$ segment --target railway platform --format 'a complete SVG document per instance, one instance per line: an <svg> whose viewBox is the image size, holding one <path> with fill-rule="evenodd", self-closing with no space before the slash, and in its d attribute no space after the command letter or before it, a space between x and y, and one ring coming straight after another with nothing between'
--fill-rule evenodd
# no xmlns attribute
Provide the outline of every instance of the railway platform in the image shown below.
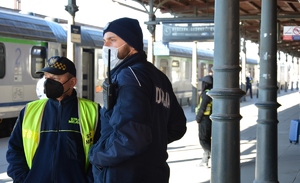
<svg viewBox="0 0 300 183"><path fill-rule="evenodd" d="M178 141L171 143L168 148L169 157L167 161L171 169L170 183L209 183L211 176L211 169L209 168L196 166L201 162L203 152L198 139L198 126L195 120L195 113L191 113L191 107L183 107L188 120L187 127L187 131L184 137ZM299 105L300 99L300 95L297 90L292 91L288 90L288 91L281 90L278 94L277 102L282 105L278 109L278 173L278 181L281 183L300 183L300 145L294 145L289 143L289 127L291 119L298 119L300 112ZM255 179L255 168L256 146L256 124L258 109L254 104L259 101L256 95L251 99L248 95L245 102L242 98L240 105L240 113L242 116L240 123L240 171L241 183L252 183Z"/></svg>
<svg viewBox="0 0 300 183"><path fill-rule="evenodd" d="M168 149L169 157L167 161L170 167L171 173L169 183L210 183L211 169L209 168L196 166L200 163L202 156L202 150L198 140L198 126L195 120L195 113L191 112L191 106L183 106L188 121L187 125L188 129L184 137L178 141L169 144ZM300 145L294 145L289 143L289 127L291 119L298 119L300 112L300 95L297 90L292 91L288 90L288 91L281 90L278 94L277 102L282 105L278 109L278 181L281 183L300 183ZM256 146L256 124L258 108L254 105L258 100L255 95L251 100L249 96L246 96L246 100L242 100L240 104L240 112L243 117L240 122L240 146L241 154L240 158L241 178L241 183L252 183L255 179L255 168ZM6 174L7 163L5 159L5 155L7 148L7 142L8 138L0 138L0 183L12 183L12 181Z"/></svg>

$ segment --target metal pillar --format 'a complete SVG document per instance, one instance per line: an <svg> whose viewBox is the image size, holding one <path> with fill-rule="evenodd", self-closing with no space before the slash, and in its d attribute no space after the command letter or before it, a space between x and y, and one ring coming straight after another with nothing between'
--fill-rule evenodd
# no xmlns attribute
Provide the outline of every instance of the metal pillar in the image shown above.
<svg viewBox="0 0 300 183"><path fill-rule="evenodd" d="M70 14L68 22L67 42L67 58L76 63L75 60L75 45L71 40L71 26L75 24L75 14L78 10L78 6L76 4L76 0L68 0L68 4L69 5L65 6L65 10Z"/></svg>
<svg viewBox="0 0 300 183"><path fill-rule="evenodd" d="M295 90L294 89L293 86L294 88L294 81L295 75L294 64L295 66L294 61L294 56L292 56L291 67L291 78L290 76L291 80L290 82L291 84L291 91Z"/></svg>
<svg viewBox="0 0 300 183"><path fill-rule="evenodd" d="M152 63L155 64L153 53L153 44L155 41L155 34L156 24L148 24L147 26L147 30L148 28L150 35L149 33L148 43L148 47L147 60ZM148 2L149 6L149 13L148 11L149 18L149 22L152 22L156 20L156 17L153 11L153 0L151 0Z"/></svg>
<svg viewBox="0 0 300 183"><path fill-rule="evenodd" d="M240 114L240 98L246 93L240 89L239 77L239 73L241 69L239 65L239 48L240 42L238 34L239 34L239 0L215 0L215 30L214 41L214 64L212 69L214 72L214 85L212 90L210 90L208 94L213 98L213 112L211 116L212 122L212 140L211 183L240 183L240 120L242 117Z"/></svg>
<svg viewBox="0 0 300 183"><path fill-rule="evenodd" d="M256 145L257 153L256 157L255 176L254 183L278 183L278 155L277 125L278 121L277 116L277 108L281 105L277 103L277 52L277 36L276 32L277 8L277 2L273 0L262 0L262 7L260 39L260 70L259 101L255 104L258 108L257 133L257 141Z"/></svg>
<svg viewBox="0 0 300 183"><path fill-rule="evenodd" d="M191 81L192 87L192 91L191 108L191 112L195 112L195 109L197 105L198 91L198 85L197 68L197 42L195 41L194 43L192 57L192 83Z"/></svg>
<svg viewBox="0 0 300 183"><path fill-rule="evenodd" d="M297 70L296 81L296 90L299 90L299 85L298 87L299 83L299 58L297 58L297 64L296 62L297 66Z"/></svg>
<svg viewBox="0 0 300 183"><path fill-rule="evenodd" d="M288 71L288 55L286 52L286 63L284 68L285 72L284 70L285 74L285 87L284 85L285 88L284 89L286 93L288 89L287 78L288 80L288 74L289 76Z"/></svg>

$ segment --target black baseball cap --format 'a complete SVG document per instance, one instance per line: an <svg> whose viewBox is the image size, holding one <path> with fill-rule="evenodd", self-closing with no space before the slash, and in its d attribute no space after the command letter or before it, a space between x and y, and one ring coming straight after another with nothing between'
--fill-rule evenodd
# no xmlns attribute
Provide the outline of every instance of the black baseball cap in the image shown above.
<svg viewBox="0 0 300 183"><path fill-rule="evenodd" d="M38 74L46 72L57 75L61 75L66 73L68 72L74 76L75 78L76 76L76 70L75 65L72 61L65 57L55 56L54 56L49 59L48 60L44 68L35 72Z"/></svg>

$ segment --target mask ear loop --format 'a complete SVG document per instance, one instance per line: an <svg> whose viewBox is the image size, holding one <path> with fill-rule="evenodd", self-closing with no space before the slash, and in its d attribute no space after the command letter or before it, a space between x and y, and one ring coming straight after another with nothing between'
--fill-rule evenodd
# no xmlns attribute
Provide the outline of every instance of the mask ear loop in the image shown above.
<svg viewBox="0 0 300 183"><path fill-rule="evenodd" d="M117 48L118 49L122 47L128 43L124 43L124 44Z"/></svg>
<svg viewBox="0 0 300 183"><path fill-rule="evenodd" d="M61 84L63 85L73 78L74 77L70 77L68 80Z"/></svg>
<svg viewBox="0 0 300 183"><path fill-rule="evenodd" d="M125 60L133 50L131 50L124 59L121 60Z"/></svg>
<svg viewBox="0 0 300 183"><path fill-rule="evenodd" d="M69 79L62 84L63 85L72 79L74 77L70 77ZM62 93L64 94L70 90L72 88L68 88L67 90Z"/></svg>

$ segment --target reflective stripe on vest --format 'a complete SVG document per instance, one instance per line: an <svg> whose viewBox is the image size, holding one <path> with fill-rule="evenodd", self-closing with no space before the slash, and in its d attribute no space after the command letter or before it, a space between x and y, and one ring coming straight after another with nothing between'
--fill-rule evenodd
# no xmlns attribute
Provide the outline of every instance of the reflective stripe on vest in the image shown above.
<svg viewBox="0 0 300 183"><path fill-rule="evenodd" d="M209 102L206 107L206 109L203 114L206 115L210 115L212 111L212 102ZM202 98L201 96L200 103L202 102Z"/></svg>
<svg viewBox="0 0 300 183"><path fill-rule="evenodd" d="M28 103L25 110L23 122L22 127L22 132L24 151L27 163L30 170L32 166L32 161L39 143L40 137L41 122L43 117L43 113L46 103L48 99L42 99ZM94 140L94 136L95 130L97 126L98 116L98 104L94 102L84 99L78 97L78 112L79 124L83 143L84 151L86 158L85 168L87 169L89 164L88 153L90 148L93 144ZM39 113L41 115L35 115Z"/></svg>
<svg viewBox="0 0 300 183"><path fill-rule="evenodd" d="M211 115L212 111L212 101L208 103L206 107L206 109L203 114L206 115ZM196 114L197 113L201 105L202 101L202 97L201 95L199 103L195 110ZM210 90L208 89L204 90L207 92Z"/></svg>

